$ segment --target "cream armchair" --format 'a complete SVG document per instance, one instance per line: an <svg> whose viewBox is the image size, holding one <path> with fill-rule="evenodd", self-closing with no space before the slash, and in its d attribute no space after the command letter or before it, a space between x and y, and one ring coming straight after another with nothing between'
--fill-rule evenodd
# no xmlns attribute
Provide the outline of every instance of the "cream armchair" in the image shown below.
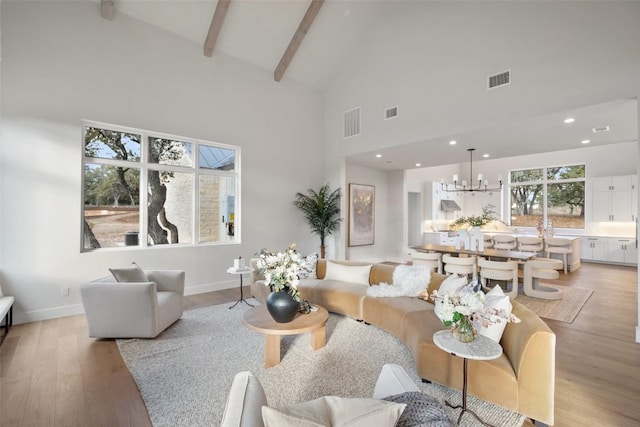
<svg viewBox="0 0 640 427"><path fill-rule="evenodd" d="M81 285L80 290L89 328L89 336L97 338L153 338L181 317L183 312L183 299L185 275L184 271L164 270L146 270L147 282L118 282L111 276L102 278Z"/></svg>

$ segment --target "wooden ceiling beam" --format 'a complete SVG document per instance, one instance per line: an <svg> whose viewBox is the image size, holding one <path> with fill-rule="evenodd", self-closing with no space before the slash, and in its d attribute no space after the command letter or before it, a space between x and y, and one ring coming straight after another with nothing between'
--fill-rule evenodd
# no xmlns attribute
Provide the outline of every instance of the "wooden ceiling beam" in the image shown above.
<svg viewBox="0 0 640 427"><path fill-rule="evenodd" d="M112 0L101 0L101 17L108 20L113 20L115 11L114 1Z"/></svg>
<svg viewBox="0 0 640 427"><path fill-rule="evenodd" d="M305 36L309 30L325 0L312 0L306 12L283 55L274 72L274 81L279 82L293 59Z"/></svg>
<svg viewBox="0 0 640 427"><path fill-rule="evenodd" d="M216 7L204 45L204 56L211 57L225 18L230 4L231 0L218 0Z"/></svg>

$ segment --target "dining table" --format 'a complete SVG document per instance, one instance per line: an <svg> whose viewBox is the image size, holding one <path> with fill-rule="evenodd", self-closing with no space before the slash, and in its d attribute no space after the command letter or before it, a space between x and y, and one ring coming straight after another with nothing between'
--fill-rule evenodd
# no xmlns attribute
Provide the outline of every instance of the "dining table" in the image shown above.
<svg viewBox="0 0 640 427"><path fill-rule="evenodd" d="M458 248L454 245L424 244L425 245L413 246L410 248L419 252L436 252L454 254L459 254L480 256L491 259L499 259L525 261L531 259L536 258L537 254L536 252L531 252L507 250L499 250L491 248L487 248L481 251L477 251L467 250L463 248Z"/></svg>

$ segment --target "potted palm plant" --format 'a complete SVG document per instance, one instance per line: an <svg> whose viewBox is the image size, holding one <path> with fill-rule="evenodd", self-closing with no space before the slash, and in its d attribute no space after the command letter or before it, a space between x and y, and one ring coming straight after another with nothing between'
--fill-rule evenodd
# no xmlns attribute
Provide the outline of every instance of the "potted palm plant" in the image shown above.
<svg viewBox="0 0 640 427"><path fill-rule="evenodd" d="M307 189L307 194L297 193L295 197L294 205L302 212L310 227L312 233L320 235L320 252L321 258L325 258L325 238L337 230L343 219L339 217L340 209L340 187L332 192L328 183L321 187L318 192L312 189Z"/></svg>

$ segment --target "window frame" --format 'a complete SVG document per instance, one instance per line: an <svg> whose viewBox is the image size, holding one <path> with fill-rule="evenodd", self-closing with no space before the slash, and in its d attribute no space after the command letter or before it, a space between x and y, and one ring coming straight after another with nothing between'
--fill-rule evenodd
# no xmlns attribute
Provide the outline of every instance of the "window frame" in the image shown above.
<svg viewBox="0 0 640 427"><path fill-rule="evenodd" d="M512 224L512 187L517 186L522 186L541 185L543 198L542 200L543 208L543 212L542 216L543 222L543 226L546 230L548 226L549 217L548 212L548 186L551 184L577 182L583 182L585 205L584 209L586 214L587 186L587 167L586 163L573 163L571 164L553 165L541 166L513 169L509 170L508 177L508 210L509 226L518 228L535 229L535 226L521 226ZM580 178L556 179L549 179L548 174L548 170L553 168L576 167L580 166L584 167L584 176ZM528 171L531 170L542 170L541 179L530 181L520 181L512 182L512 173L520 171ZM583 228L574 228L558 227L554 224L553 228L556 232L559 230L565 230L568 232L581 230L585 231L587 227L585 214Z"/></svg>
<svg viewBox="0 0 640 427"><path fill-rule="evenodd" d="M80 247L81 253L100 251L167 248L241 244L241 147L233 145L152 131L90 120L83 120L81 128L81 183L80 228ZM92 164L139 169L139 236L138 245L94 248L84 248L85 193L85 168L86 164ZM191 221L191 243L148 244L148 199L149 171L162 171L192 174ZM234 234L232 240L208 241L200 242L200 222L199 217L200 207L199 188L201 175L215 176L234 179ZM85 156L85 140L86 130L90 127L124 133L128 133L140 135L140 157L138 161L134 161L92 157ZM179 166L149 162L149 138L159 138L192 144L193 150L192 154L193 158L192 166ZM207 146L235 151L234 170L225 170L200 167L199 162L200 146Z"/></svg>

